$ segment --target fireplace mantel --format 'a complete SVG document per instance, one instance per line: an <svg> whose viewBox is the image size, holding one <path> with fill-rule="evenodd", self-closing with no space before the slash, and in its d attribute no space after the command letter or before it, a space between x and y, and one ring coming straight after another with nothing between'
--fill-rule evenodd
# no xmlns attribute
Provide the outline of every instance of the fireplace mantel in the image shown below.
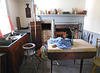
<svg viewBox="0 0 100 73"><path fill-rule="evenodd" d="M52 25L51 29L52 27L52 38L55 30L55 25L62 25L60 26L70 25L73 24L71 25L78 24L79 24L79 30L82 31L82 32L79 33L80 37L79 37L80 39L82 35L83 30L84 20L85 15L81 14L83 15L75 14L58 14L60 15L54 14L52 14L48 15L36 15L40 18L41 22L49 22L50 24L50 21ZM74 26L73 25L73 27L74 27ZM67 28L67 27L66 26L66 28Z"/></svg>
<svg viewBox="0 0 100 73"><path fill-rule="evenodd" d="M40 19L41 21L46 22L46 21L49 22L47 21L51 22L54 18L55 19L55 23L84 23L84 19L85 15L80 15L76 14L78 15L72 14L60 14L58 15L54 14L50 15L52 14L48 15L37 15Z"/></svg>
<svg viewBox="0 0 100 73"><path fill-rule="evenodd" d="M55 14L51 15L52 14L48 15L37 15L37 19L41 18L39 19L42 21L37 21L36 24L36 29L35 26L34 22L30 22L31 33L32 41L32 42L36 44L36 48L39 49L41 47L42 43L42 42L46 42L51 36L52 38L55 30L55 28L60 29L64 28L65 29L70 27L71 28L76 28L80 30L81 31L82 31L81 33L80 31L79 34L79 38L81 38L81 36L82 38L84 20L85 15L81 15L69 14L58 14L60 15ZM36 35L35 33L35 28L36 30ZM65 31L67 31L66 29ZM42 32L42 36L41 34ZM36 36L36 39L35 37Z"/></svg>

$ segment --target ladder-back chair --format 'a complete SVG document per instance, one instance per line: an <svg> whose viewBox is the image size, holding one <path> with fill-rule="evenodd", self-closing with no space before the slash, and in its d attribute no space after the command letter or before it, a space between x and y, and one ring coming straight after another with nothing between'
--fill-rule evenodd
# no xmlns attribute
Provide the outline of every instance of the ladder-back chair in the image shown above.
<svg viewBox="0 0 100 73"><path fill-rule="evenodd" d="M66 32L54 32L54 38L60 37L65 38L66 38ZM59 64L55 59L56 64L59 65Z"/></svg>
<svg viewBox="0 0 100 73"><path fill-rule="evenodd" d="M96 46L97 50L96 57L94 58L93 63L94 65L91 73L94 73L94 71L97 65L98 66L100 67L100 39L97 38L96 42Z"/></svg>
<svg viewBox="0 0 100 73"><path fill-rule="evenodd" d="M60 37L65 38L66 38L66 32L54 32L54 38Z"/></svg>

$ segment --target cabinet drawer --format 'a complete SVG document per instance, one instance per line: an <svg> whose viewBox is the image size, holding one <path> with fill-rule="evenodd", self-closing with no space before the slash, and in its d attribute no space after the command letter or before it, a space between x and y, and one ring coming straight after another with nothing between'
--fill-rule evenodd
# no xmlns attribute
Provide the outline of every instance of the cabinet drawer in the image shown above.
<svg viewBox="0 0 100 73"><path fill-rule="evenodd" d="M7 68L6 59L6 54L4 53L0 53L0 73L7 73L6 70L7 72Z"/></svg>

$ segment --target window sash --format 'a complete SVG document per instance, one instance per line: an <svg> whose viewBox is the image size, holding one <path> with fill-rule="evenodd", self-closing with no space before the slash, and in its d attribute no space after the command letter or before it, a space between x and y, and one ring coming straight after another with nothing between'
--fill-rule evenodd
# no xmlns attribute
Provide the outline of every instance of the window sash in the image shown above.
<svg viewBox="0 0 100 73"><path fill-rule="evenodd" d="M12 26L10 25L12 25L9 18L7 10L7 7L6 0L0 0L0 11L1 9L0 14L0 29L3 35L4 35L12 31Z"/></svg>

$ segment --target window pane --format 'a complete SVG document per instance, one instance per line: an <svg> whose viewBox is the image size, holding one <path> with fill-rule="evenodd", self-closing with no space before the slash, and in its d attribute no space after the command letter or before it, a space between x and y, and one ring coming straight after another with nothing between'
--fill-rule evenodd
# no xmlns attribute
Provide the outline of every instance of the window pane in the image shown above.
<svg viewBox="0 0 100 73"><path fill-rule="evenodd" d="M5 0L0 0L0 14L5 15L9 15L7 13L7 9Z"/></svg>
<svg viewBox="0 0 100 73"><path fill-rule="evenodd" d="M8 33L11 32L11 28L8 16L7 11L6 3L5 0L0 0L0 28L3 35Z"/></svg>

